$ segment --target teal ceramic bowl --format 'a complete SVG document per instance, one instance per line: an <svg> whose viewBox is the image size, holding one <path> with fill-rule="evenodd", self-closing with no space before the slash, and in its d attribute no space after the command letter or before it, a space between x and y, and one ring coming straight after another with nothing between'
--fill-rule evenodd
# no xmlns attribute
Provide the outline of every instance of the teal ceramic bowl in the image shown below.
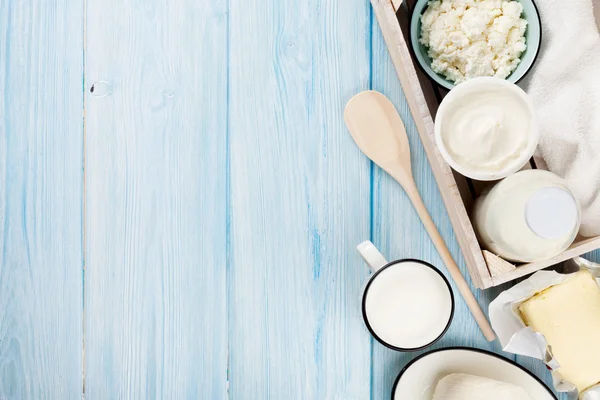
<svg viewBox="0 0 600 400"><path fill-rule="evenodd" d="M533 0L517 0L523 5L523 12L522 17L528 21L525 37L527 47L521 56L521 61L515 70L505 79L510 82L517 83L527 74L532 67L539 53L542 37L540 17L536 6ZM429 0L418 0L412 13L410 28L410 35L411 49L420 67L431 80L444 88L451 89L455 86L455 83L447 79L442 75L438 74L431 69L431 60L428 55L427 47L420 43L421 31L421 16L428 6Z"/></svg>

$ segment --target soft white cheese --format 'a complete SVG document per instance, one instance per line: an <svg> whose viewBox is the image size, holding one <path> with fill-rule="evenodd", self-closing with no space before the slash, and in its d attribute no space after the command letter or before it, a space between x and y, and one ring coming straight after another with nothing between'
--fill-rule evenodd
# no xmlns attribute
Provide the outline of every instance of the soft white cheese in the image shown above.
<svg viewBox="0 0 600 400"><path fill-rule="evenodd" d="M495 380L467 374L455 373L446 376L439 381L435 389L433 400L531 400L531 398L525 390L518 386Z"/></svg>
<svg viewBox="0 0 600 400"><path fill-rule="evenodd" d="M563 283L552 287L540 293L523 303L519 309L526 323L535 331L543 334L552 350L554 356L560 365L558 371L564 379L574 384L580 392L600 382L600 289L594 277L588 271L581 271L576 273Z"/></svg>
<svg viewBox="0 0 600 400"><path fill-rule="evenodd" d="M521 18L523 7L518 1L486 0L437 0L431 2L421 18L421 43L428 47L428 53L432 61L431 67L436 73L440 73L456 83L460 83L470 78L482 76L495 76L503 79L509 76L520 62L520 57L526 46L524 37L527 21Z"/></svg>

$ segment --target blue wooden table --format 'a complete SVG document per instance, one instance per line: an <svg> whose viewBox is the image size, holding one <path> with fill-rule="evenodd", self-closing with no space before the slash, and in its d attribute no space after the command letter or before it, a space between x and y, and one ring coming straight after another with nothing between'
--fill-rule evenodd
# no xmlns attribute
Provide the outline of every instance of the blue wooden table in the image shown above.
<svg viewBox="0 0 600 400"><path fill-rule="evenodd" d="M370 238L388 258L413 257L443 266L402 189L358 151L344 125L341 113L348 98L370 87L391 97L407 125L417 183L437 226L463 270L465 265L368 0L309 0L298 2L259 0L0 0L0 272L0 399L80 399L161 399L388 399L394 377L415 354L394 353L371 339L360 317L359 299L369 275L354 246ZM458 300L452 328L435 347L466 345L502 352L498 344L486 343L462 300ZM540 362L518 357L518 361L547 381L549 376ZM500 289L477 292L484 308Z"/></svg>

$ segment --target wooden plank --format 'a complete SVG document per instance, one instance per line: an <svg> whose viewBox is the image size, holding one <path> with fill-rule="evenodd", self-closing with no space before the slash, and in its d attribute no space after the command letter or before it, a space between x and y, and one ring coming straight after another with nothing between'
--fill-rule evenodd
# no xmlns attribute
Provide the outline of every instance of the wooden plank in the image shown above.
<svg viewBox="0 0 600 400"><path fill-rule="evenodd" d="M370 396L370 339L360 315L360 294L368 273L354 247L370 237L370 164L354 144L342 118L344 105L357 92L369 88L369 5L363 1L325 2L314 0L293 3L273 0L231 0L230 5L230 85L231 195L232 247L229 288L230 320L230 398L267 399L364 399Z"/></svg>
<svg viewBox="0 0 600 400"><path fill-rule="evenodd" d="M198 398L221 399L226 398L227 382L226 254L227 227L227 19L225 2L184 0L173 2L154 0L124 2L116 0L87 0L86 92L86 271L85 290L86 370L85 399L158 399Z"/></svg>
<svg viewBox="0 0 600 400"><path fill-rule="evenodd" d="M594 237L592 238L579 238L569 249L558 255L549 259L520 265L512 271L499 276L493 277L494 286L507 282L523 277L544 268L551 267L566 260L576 257L579 255L591 252L600 247L600 237Z"/></svg>
<svg viewBox="0 0 600 400"><path fill-rule="evenodd" d="M468 281L472 284L434 177L426 153L410 110L409 104L405 98L377 21L373 23L373 54L372 63L373 88L387 95L395 104L406 126L410 144L413 169L418 188L431 215L447 245ZM388 259L411 258L422 259L436 266L449 277L442 262L409 200L399 185L390 176L375 167L373 186L373 241ZM433 348L452 346L471 346L501 352L499 342L488 343L484 338L454 284L452 284L456 302L454 319L448 332ZM394 380L402 368L420 353L400 353L391 351L374 341L373 358L373 379L372 398L377 399L389 398ZM505 286L484 291L473 291L485 312L489 303Z"/></svg>
<svg viewBox="0 0 600 400"><path fill-rule="evenodd" d="M2 257L0 261L0 399L76 399L82 396L82 245L83 163L82 90L83 4L79 2L59 0L53 2L0 0L0 166L0 214Z"/></svg>
<svg viewBox="0 0 600 400"><path fill-rule="evenodd" d="M466 210L449 165L445 162L434 143L433 120L421 87L416 68L413 64L406 41L401 31L397 17L389 0L372 0L373 9L393 62L410 110L428 158L432 163L434 176L441 190L441 194L451 220L457 228L455 233L463 251L472 278L476 287L485 288L491 286L491 278Z"/></svg>

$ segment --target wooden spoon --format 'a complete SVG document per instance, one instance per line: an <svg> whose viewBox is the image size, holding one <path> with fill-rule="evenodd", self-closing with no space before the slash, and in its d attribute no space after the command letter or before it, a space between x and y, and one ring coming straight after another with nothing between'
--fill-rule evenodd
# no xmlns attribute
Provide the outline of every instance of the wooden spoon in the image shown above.
<svg viewBox="0 0 600 400"><path fill-rule="evenodd" d="M487 340L492 342L497 337L486 318L431 218L420 196L412 174L409 143L404 125L394 106L388 98L376 91L365 91L353 97L348 103L345 109L344 119L355 142L364 153L368 157L396 180L403 187L417 212L430 237L475 319Z"/></svg>

